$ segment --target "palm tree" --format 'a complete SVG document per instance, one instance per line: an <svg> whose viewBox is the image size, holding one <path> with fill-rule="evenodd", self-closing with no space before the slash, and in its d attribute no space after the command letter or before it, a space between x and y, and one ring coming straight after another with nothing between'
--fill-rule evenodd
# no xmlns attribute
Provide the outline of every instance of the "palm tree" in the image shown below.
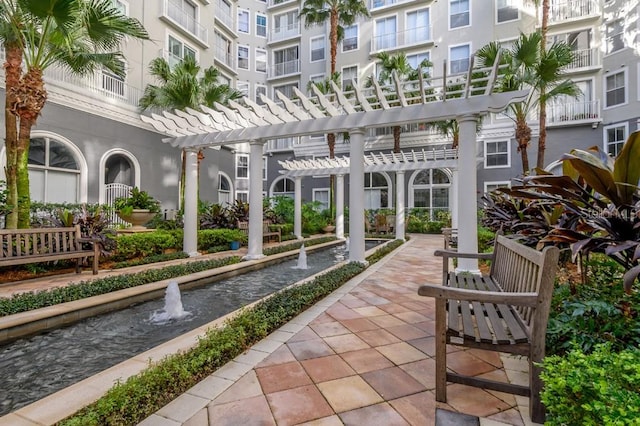
<svg viewBox="0 0 640 426"><path fill-rule="evenodd" d="M414 69L409 62L405 52L401 52L391 55L386 52L381 52L373 56L381 61L381 71L379 75L378 80L381 85L393 84L393 73L395 72L400 82L407 81L417 81L421 72L425 79L430 77L427 69L433 65L428 59L425 59ZM394 147L392 152L397 153L401 152L400 145L400 139L402 126L393 126Z"/></svg>
<svg viewBox="0 0 640 426"><path fill-rule="evenodd" d="M215 103L226 105L231 100L239 99L244 95L228 85L219 83L220 72L216 67L210 67L202 70L193 57L187 56L172 68L164 58L154 58L149 67L149 73L159 81L160 85L147 84L138 104L141 111L152 109L182 109L189 108L199 111L201 105L213 108ZM180 187L180 196L181 204L183 206L185 166L185 152L182 151L182 177ZM198 155L199 160L204 158L201 151Z"/></svg>
<svg viewBox="0 0 640 426"><path fill-rule="evenodd" d="M528 116L542 104L556 97L565 96L577 97L580 92L575 83L563 76L563 68L573 61L573 54L570 47L564 42L555 43L543 52L539 49L542 38L540 31L529 34L521 34L510 49L503 50L497 42L491 42L480 49L477 54L479 66L492 66L498 57L507 67L501 71L502 76L495 90L504 92L528 89L532 90L527 100L509 105L508 111L512 113L516 127L515 136L522 161L523 174L529 174L529 162L527 150L531 139L531 129L527 122Z"/></svg>
<svg viewBox="0 0 640 426"><path fill-rule="evenodd" d="M305 20L305 27L310 27L314 25L323 24L328 21L330 25L329 37L330 45L330 75L333 76L336 72L337 45L344 35L344 27L353 25L358 17L369 17L370 15L364 0L305 0L300 14ZM335 134L331 133L327 135L327 140L329 151L329 158L334 158L335 154Z"/></svg>
<svg viewBox="0 0 640 426"><path fill-rule="evenodd" d="M537 160L536 164L538 169L543 169L546 146L546 138L547 134L546 127L546 99L546 87L541 86L539 90L540 94L540 98L544 100L539 104L539 132L538 147ZM542 7L542 16L540 32L541 32L540 51L542 56L546 52L549 14L550 5L549 0L529 0L534 2L536 7Z"/></svg>
<svg viewBox="0 0 640 426"><path fill-rule="evenodd" d="M21 52L24 68L18 81L7 80L6 91L9 111L18 118L18 135L15 152L7 153L8 171L12 172L15 164L17 203L17 209L10 214L9 224L15 223L11 216L17 214L17 227L28 227L30 223L30 204L28 166L28 156L32 129L48 98L43 78L44 71L54 65L61 66L76 74L86 75L104 69L124 78L123 56L119 49L124 38L148 39L148 34L140 22L123 14L113 6L111 0L0 0L6 28L13 34L10 38L3 36L3 43L14 43ZM12 143L8 143L7 148L13 149ZM16 122L6 122L8 127ZM18 60L15 55L12 60Z"/></svg>

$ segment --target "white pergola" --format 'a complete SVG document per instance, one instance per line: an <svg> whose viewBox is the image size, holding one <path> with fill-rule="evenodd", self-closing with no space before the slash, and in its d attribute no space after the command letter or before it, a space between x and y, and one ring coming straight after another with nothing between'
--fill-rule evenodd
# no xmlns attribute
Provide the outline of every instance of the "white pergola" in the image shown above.
<svg viewBox="0 0 640 426"><path fill-rule="evenodd" d="M388 167L397 173L429 160L423 159L416 161L405 156L364 156L364 136L367 129L454 119L458 121L460 146L455 166L458 170L457 219L459 234L459 251L477 251L476 127L479 116L502 111L511 103L526 100L529 90L494 94L493 89L499 76L498 67L474 68L472 58L468 73L437 78L406 82L393 75L394 84L382 88L373 77L371 87L361 88L356 84L352 91L343 91L332 82L332 93L324 94L313 86L314 96L309 96L294 88L296 99L292 100L276 90L277 102L263 95L261 105L246 97L240 102L230 101L228 107L216 103L214 109L202 105L199 111L188 109L140 117L158 131L169 135L163 141L186 151L184 250L191 255L197 255L197 152L202 149L249 142L250 150L249 179L249 236L248 259L262 258L262 165L263 145L271 139L319 134L348 132L350 136L349 157L358 161L343 159L326 160L323 173L349 174L349 208L351 212L364 210L364 170ZM365 263L364 229L364 215L350 214L350 242L349 261ZM283 166L293 177L319 173L312 167L304 169L297 166L305 163L295 162ZM477 271L477 261L470 259L460 259L459 270ZM296 178L296 194L301 183Z"/></svg>

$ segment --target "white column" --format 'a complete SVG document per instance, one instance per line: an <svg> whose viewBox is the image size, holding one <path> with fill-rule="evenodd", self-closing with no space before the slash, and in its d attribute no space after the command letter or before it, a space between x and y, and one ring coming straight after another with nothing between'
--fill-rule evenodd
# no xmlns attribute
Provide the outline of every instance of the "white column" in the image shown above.
<svg viewBox="0 0 640 426"><path fill-rule="evenodd" d="M262 158L263 154L263 142L259 141L250 141L250 148L249 171L249 236L248 253L244 259L251 260L258 259L264 257L262 252L263 248L263 197L262 195L263 187L262 166L263 162Z"/></svg>
<svg viewBox="0 0 640 426"><path fill-rule="evenodd" d="M451 188L451 228L458 228L458 208L459 178L459 174L458 169L452 169Z"/></svg>
<svg viewBox="0 0 640 426"><path fill-rule="evenodd" d="M335 203L336 213L335 221L336 227L336 237L339 239L344 239L344 174L339 174L335 176L336 188L336 205Z"/></svg>
<svg viewBox="0 0 640 426"><path fill-rule="evenodd" d="M364 129L358 128L350 131L350 146L349 203L350 219L349 230L350 236L349 257L349 261L356 262L365 263L365 240L364 217L360 212L364 211Z"/></svg>
<svg viewBox="0 0 640 426"><path fill-rule="evenodd" d="M301 212L302 198L301 189L302 185L301 184L302 177L296 176L294 179L294 234L298 239L302 239L302 233Z"/></svg>
<svg viewBox="0 0 640 426"><path fill-rule="evenodd" d="M405 175L405 171L396 171L396 219L395 223L396 235L396 239L403 240L404 242L405 236L405 181L404 179Z"/></svg>
<svg viewBox="0 0 640 426"><path fill-rule="evenodd" d="M198 256L197 245L198 203L198 149L185 149L185 163L184 216L184 226L183 249L190 257Z"/></svg>
<svg viewBox="0 0 640 426"><path fill-rule="evenodd" d="M460 146L458 150L458 170L462 171L458 174L458 192L457 196L458 222L458 252L476 253L478 249L477 244L477 172L476 159L477 155L476 140L476 129L477 117L472 115L467 115L457 118L460 130ZM463 272L479 273L478 259L464 259L460 258L456 271Z"/></svg>

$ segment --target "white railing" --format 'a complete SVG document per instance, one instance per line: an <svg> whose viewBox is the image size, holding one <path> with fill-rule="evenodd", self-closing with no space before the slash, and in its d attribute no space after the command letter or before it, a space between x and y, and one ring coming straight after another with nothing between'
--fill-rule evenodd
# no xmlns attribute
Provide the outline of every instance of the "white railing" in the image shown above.
<svg viewBox="0 0 640 426"><path fill-rule="evenodd" d="M215 59L221 62L230 68L234 68L234 58L232 54L227 51L227 47L218 45L215 49L215 53L214 55Z"/></svg>
<svg viewBox="0 0 640 426"><path fill-rule="evenodd" d="M180 3L173 0L165 0L163 13L180 26L187 31L206 44L208 44L208 29L199 24L195 18L183 10Z"/></svg>
<svg viewBox="0 0 640 426"><path fill-rule="evenodd" d="M584 49L573 51L574 58L571 64L566 67L566 70L572 70L590 67L600 66L599 54L598 49L594 48L589 49Z"/></svg>
<svg viewBox="0 0 640 426"><path fill-rule="evenodd" d="M268 0L268 7L271 7L287 3L291 3L295 1L296 0Z"/></svg>
<svg viewBox="0 0 640 426"><path fill-rule="evenodd" d="M566 20L580 18L594 15L600 12L596 0L552 0L551 2L549 14L549 21L553 23L560 22Z"/></svg>
<svg viewBox="0 0 640 426"><path fill-rule="evenodd" d="M392 5L397 4L408 2L413 0L371 0L370 7L371 11L372 10Z"/></svg>
<svg viewBox="0 0 640 426"><path fill-rule="evenodd" d="M293 37L296 37L300 35L300 22L298 21L289 25L282 27L273 28L269 35L269 41L272 42L282 40Z"/></svg>
<svg viewBox="0 0 640 426"><path fill-rule="evenodd" d="M278 63L269 67L268 78L272 78L285 76L298 73L300 72L300 60L295 60L286 62Z"/></svg>
<svg viewBox="0 0 640 426"><path fill-rule="evenodd" d="M432 42L430 27L426 26L427 27L418 27L395 33L382 34L374 37L372 41L372 51L378 51L387 49L391 49L423 43Z"/></svg>
<svg viewBox="0 0 640 426"><path fill-rule="evenodd" d="M115 226L119 225L124 226L129 225L117 215L114 208L116 199L121 198L129 198L131 195L131 191L132 187L128 185L119 183L111 183L105 185L104 192L104 204L110 207L109 212L111 225Z"/></svg>
<svg viewBox="0 0 640 426"><path fill-rule="evenodd" d="M591 120L596 120L600 119L600 104L599 100L594 100L592 101L580 101L563 103L549 104L547 107L547 124L558 124L578 121Z"/></svg>
<svg viewBox="0 0 640 426"><path fill-rule="evenodd" d="M285 138L281 138L269 140L267 144L267 151L277 151L292 150L294 145L299 143L299 137L289 137Z"/></svg>
<svg viewBox="0 0 640 426"><path fill-rule="evenodd" d="M235 32L234 20L228 10L228 6L221 1L223 0L218 0L216 6L214 17L231 30Z"/></svg>

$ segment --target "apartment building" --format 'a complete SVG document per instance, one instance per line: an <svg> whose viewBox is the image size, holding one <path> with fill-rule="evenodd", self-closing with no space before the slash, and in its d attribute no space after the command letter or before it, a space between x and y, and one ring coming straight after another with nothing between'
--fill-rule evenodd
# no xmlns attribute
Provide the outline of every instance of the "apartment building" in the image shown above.
<svg viewBox="0 0 640 426"><path fill-rule="evenodd" d="M161 141L163 137L139 119L137 104L145 85L154 82L147 69L152 59L162 55L172 64L187 56L194 56L202 67L216 66L221 72L221 82L230 84L260 104L262 94L277 101L276 91L293 98L293 87L307 92L309 82L323 80L330 72L328 24L306 27L299 14L304 0L112 0L124 12L139 19L150 33L150 42L127 42L125 49L127 76L122 80L104 71L83 79L52 68L45 74L50 99L33 133L31 169L32 199L57 202L107 202L129 186L140 186L162 200L165 209L177 208L182 153ZM565 72L582 89L579 98L555 99L548 107L547 169L558 170L557 157L571 149L597 146L614 156L630 133L638 129L640 117L639 1L624 0L551 0L548 40L569 42L576 58ZM430 74L437 77L467 72L474 52L494 39L508 48L521 32L534 31L541 19L530 3L520 0L366 0L371 16L344 29L344 38L338 45L337 66L344 87L364 84L366 78L380 72L375 55L380 52L404 52L413 66L428 58L433 64ZM478 193L509 183L523 171L514 138L514 123L505 113L483 117L478 136ZM200 197L217 203L248 198L249 146L237 145L206 151L200 165ZM321 157L329 154L324 135L273 140L267 143L263 160L263 195L292 195L294 182L281 175L278 160ZM453 169L434 167L406 175L407 206L435 210L451 208ZM419 125L404 127L400 144L405 152L451 145L451 138ZM365 176L367 208L393 208L393 174L372 173ZM303 199L328 205L329 181L327 175L303 179ZM390 128L369 129L366 148L371 152L390 152L394 144ZM538 127L535 115L529 121L534 133L528 156L535 164ZM348 155L348 142L339 134L335 154Z"/></svg>

